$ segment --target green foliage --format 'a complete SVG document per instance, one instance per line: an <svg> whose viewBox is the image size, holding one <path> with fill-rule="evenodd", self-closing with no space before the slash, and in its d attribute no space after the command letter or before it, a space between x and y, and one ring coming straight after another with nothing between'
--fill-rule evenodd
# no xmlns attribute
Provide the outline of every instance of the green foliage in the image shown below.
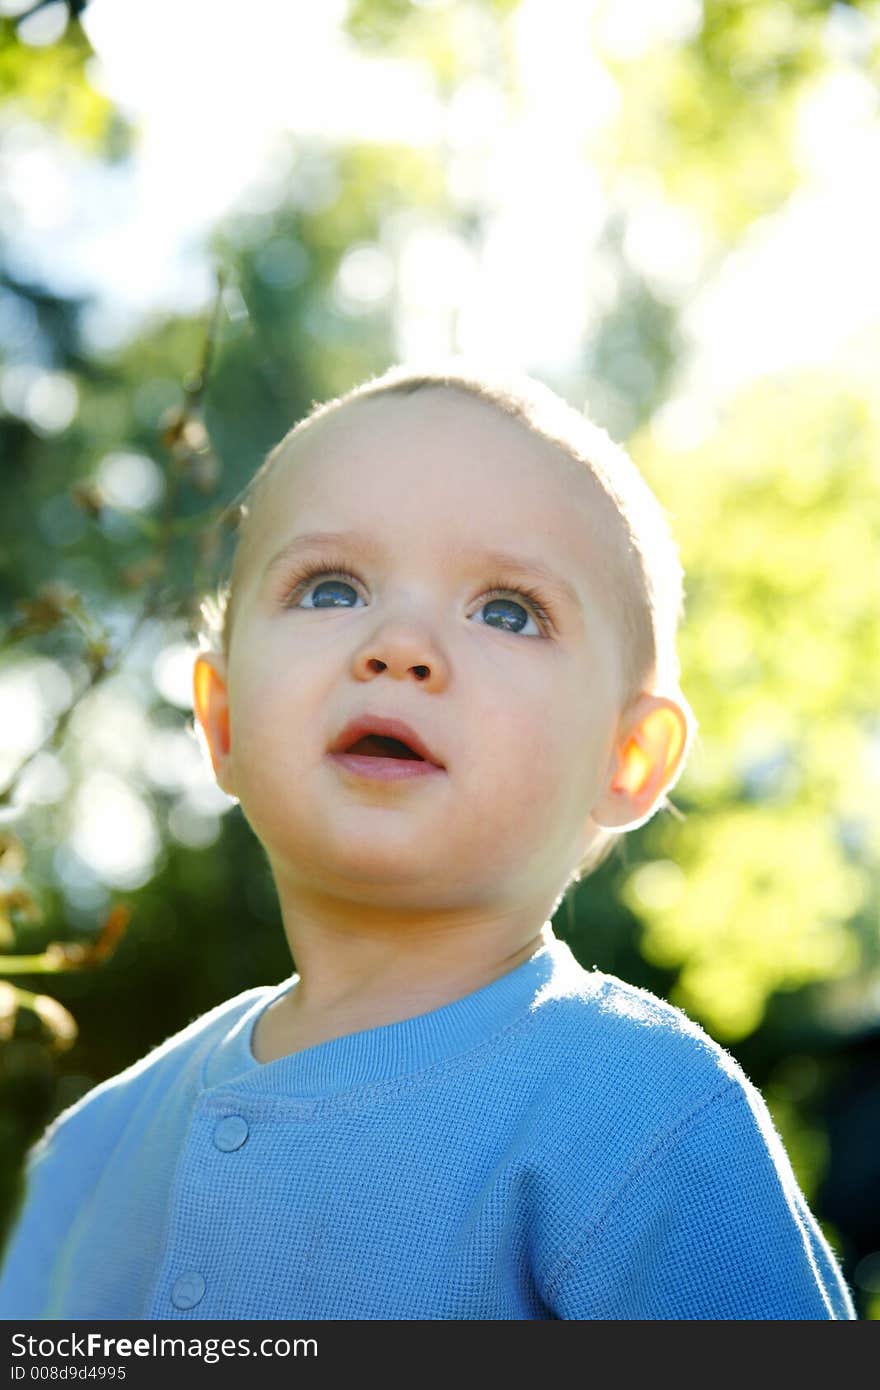
<svg viewBox="0 0 880 1390"><path fill-rule="evenodd" d="M700 808L685 824L654 823L647 836L652 857L675 862L669 869L651 861L631 874L623 896L644 922L643 951L658 964L681 967L675 998L724 1039L742 1038L758 1027L770 994L825 980L855 978L878 967L880 947L876 932L880 820L877 811L877 710L880 705L880 632L873 575L880 543L880 414L873 399L826 377L807 376L759 385L732 403L716 435L688 451L665 446L649 428L634 442L634 455L672 514L688 580L688 610L680 645L684 686L700 723L700 741L678 788Z"/></svg>
<svg viewBox="0 0 880 1390"><path fill-rule="evenodd" d="M33 49L16 41L14 20L0 17L0 90L3 94L4 115L8 122L11 111L52 128L67 139L92 150L103 149L111 135L118 140L122 130L113 104L88 82L85 65L93 52L79 24L69 24L62 39L50 46Z"/></svg>
<svg viewBox="0 0 880 1390"><path fill-rule="evenodd" d="M615 169L648 173L660 179L667 195L674 201L690 205L722 240L736 239L756 219L777 209L797 186L798 172L791 145L798 104L814 78L828 68L826 37L829 6L804 0L704 0L702 26L688 42L657 47L629 62L610 62L621 89L622 107L614 152ZM875 77L880 73L880 56L874 49L867 66Z"/></svg>
<svg viewBox="0 0 880 1390"><path fill-rule="evenodd" d="M504 19L516 12L520 0L453 0L449 3L419 5L410 0L351 0L346 20L346 29L365 50L410 59L425 64L443 86L448 87L472 71L483 69L489 52L493 52L502 35Z"/></svg>

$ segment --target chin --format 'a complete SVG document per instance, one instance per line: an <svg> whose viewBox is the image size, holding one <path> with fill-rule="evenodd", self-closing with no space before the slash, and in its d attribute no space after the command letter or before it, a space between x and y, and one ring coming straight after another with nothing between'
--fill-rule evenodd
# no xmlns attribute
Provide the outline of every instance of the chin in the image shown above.
<svg viewBox="0 0 880 1390"><path fill-rule="evenodd" d="M380 843L377 836L359 838L329 831L316 842L313 825L308 839L291 840L290 831L283 837L261 838L271 862L287 867L287 878L331 890L334 883L349 888L425 886L432 871L426 860L423 842L414 837L410 844ZM448 869L443 869L436 877L449 878Z"/></svg>

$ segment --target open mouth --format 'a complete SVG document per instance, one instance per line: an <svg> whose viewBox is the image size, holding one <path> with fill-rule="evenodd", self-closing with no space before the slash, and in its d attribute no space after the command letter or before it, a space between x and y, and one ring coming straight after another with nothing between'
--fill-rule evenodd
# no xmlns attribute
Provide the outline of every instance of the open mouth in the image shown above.
<svg viewBox="0 0 880 1390"><path fill-rule="evenodd" d="M345 750L346 753L372 757L407 760L424 761L424 759L404 742L392 737L371 734L360 738Z"/></svg>

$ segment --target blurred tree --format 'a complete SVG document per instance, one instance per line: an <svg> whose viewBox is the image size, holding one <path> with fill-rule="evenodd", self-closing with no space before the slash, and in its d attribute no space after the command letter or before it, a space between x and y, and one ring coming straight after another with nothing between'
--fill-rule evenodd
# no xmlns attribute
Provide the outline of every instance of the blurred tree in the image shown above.
<svg viewBox="0 0 880 1390"><path fill-rule="evenodd" d="M29 15L36 15L38 7L34 6L17 16L0 16L0 88L4 109L4 129L8 132L13 121L34 121L57 132L61 137L105 156L120 156L128 145L128 129L113 104L87 79L86 68L95 55L76 17L85 5L75 4L77 13L51 44L36 48L21 40L19 30L25 28ZM52 8L60 12L64 7L54 2Z"/></svg>
<svg viewBox="0 0 880 1390"><path fill-rule="evenodd" d="M740 237L757 219L779 208L798 186L799 170L794 148L800 102L842 49L848 61L875 84L880 72L880 46L876 37L877 0L703 0L690 8L693 21L682 42L640 43L637 24L630 7L604 1L593 20L597 43L619 84L623 104L611 156L618 178L633 172L659 179L672 202L688 204L724 242Z"/></svg>
<svg viewBox="0 0 880 1390"><path fill-rule="evenodd" d="M689 584L689 614L680 650L703 737L686 782L700 810L684 831L659 819L646 828L649 860L628 878L626 898L643 922L642 948L652 961L682 968L673 997L725 1039L741 1039L758 1027L771 994L825 981L869 989L880 965L880 941L877 936L880 830L876 796L880 695L880 631L874 594L864 582L880 546L880 422L875 399L822 373L760 384L731 404L716 434L693 448L663 446L661 429L648 427L632 442L635 458L674 516Z"/></svg>

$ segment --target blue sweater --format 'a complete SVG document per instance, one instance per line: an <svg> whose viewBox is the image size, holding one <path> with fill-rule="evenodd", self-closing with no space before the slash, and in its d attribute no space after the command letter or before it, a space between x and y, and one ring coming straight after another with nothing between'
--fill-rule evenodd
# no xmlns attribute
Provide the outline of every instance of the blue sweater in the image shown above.
<svg viewBox="0 0 880 1390"><path fill-rule="evenodd" d="M764 1101L732 1057L681 1012L647 992L580 964L547 927L542 946L528 961L478 991L422 1015L331 1040L261 1065L249 1045L256 1017L299 979L248 990L204 1015L60 1114L28 1154L26 1195L0 1273L0 1316L8 1319L851 1319L857 1316L838 1266L801 1193Z"/></svg>

